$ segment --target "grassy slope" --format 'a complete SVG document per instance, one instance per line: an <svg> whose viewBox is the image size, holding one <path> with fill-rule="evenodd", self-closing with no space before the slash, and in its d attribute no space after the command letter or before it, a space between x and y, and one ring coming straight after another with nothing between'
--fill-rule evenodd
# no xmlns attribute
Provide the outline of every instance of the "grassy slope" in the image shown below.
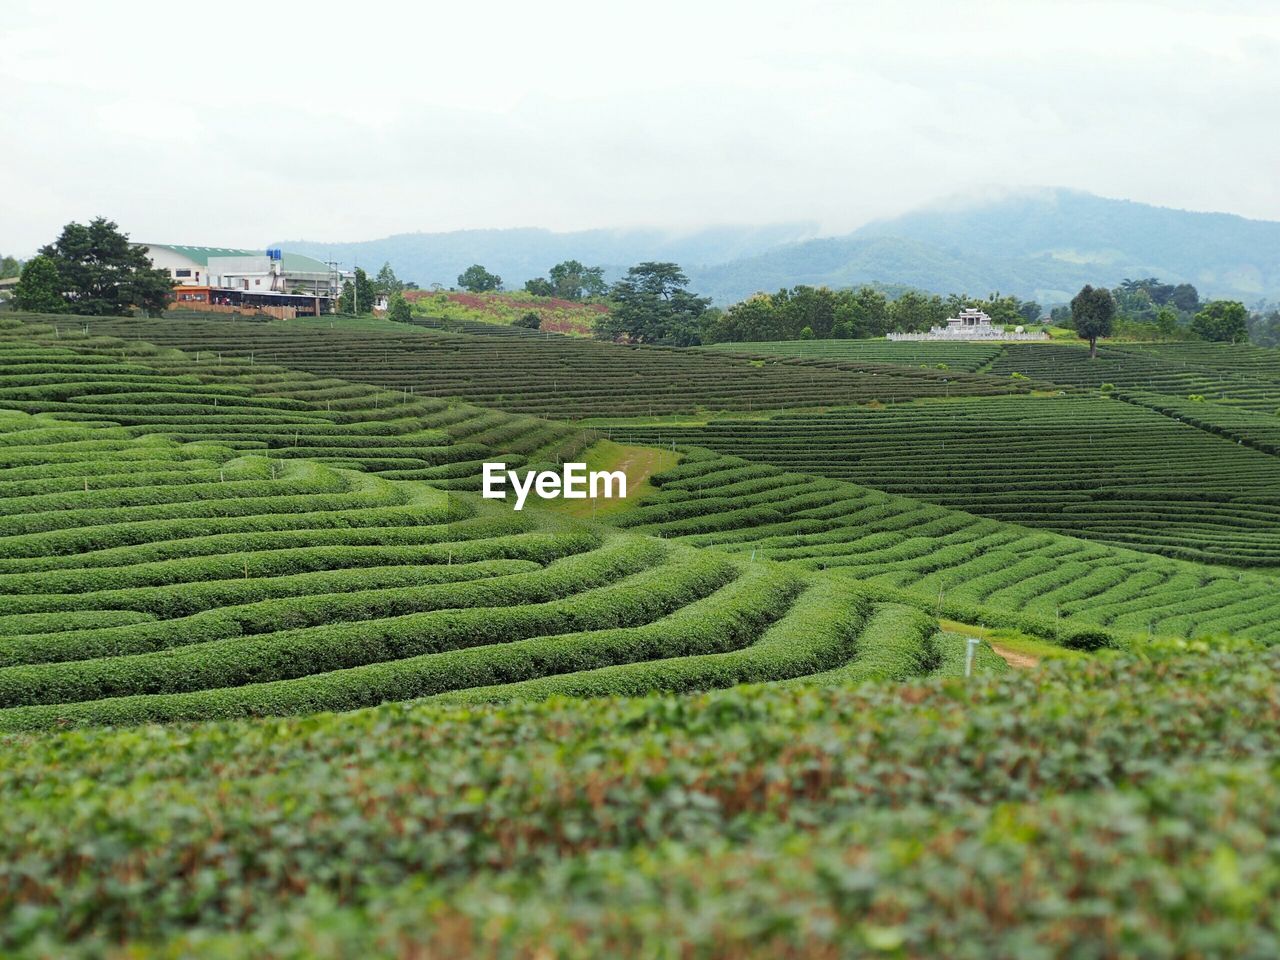
<svg viewBox="0 0 1280 960"><path fill-rule="evenodd" d="M600 440L587 450L583 458L588 471L621 471L627 475L627 497L597 501L560 499L542 503L545 508L577 517L603 520L624 511L654 492L655 488L649 479L652 475L672 468L678 464L681 455L675 452L646 446L626 445L607 440Z"/></svg>

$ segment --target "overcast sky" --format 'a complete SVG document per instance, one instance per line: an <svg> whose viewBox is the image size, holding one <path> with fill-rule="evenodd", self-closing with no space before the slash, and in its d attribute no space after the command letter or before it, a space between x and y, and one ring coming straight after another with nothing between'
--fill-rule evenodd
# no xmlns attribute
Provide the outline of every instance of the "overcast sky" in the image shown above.
<svg viewBox="0 0 1280 960"><path fill-rule="evenodd" d="M908 0L885 2L593 2L435 3L218 2L202 4L6 1L0 8L0 252L27 255L69 220L109 215L137 240L256 246L275 239L358 240L404 231L513 226L672 226L810 220L832 233L958 192L1033 185L1059 185L1170 206L1280 220L1280 4L1273 0L1107 2Z"/></svg>

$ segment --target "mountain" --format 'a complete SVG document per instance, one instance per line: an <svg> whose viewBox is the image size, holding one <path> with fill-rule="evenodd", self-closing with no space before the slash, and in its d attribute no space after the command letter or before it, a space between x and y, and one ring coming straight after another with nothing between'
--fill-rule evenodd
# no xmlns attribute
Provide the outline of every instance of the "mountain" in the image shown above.
<svg viewBox="0 0 1280 960"><path fill-rule="evenodd" d="M456 283L456 277L471 264L479 263L503 278L507 287L518 289L530 278L546 275L549 268L562 260L577 259L588 265L604 265L611 278L623 274L628 266L647 260L669 260L688 266L709 266L756 255L785 244L813 237L819 232L811 222L759 226L720 226L685 232L650 229L602 229L572 232L556 232L535 228L469 230L433 233L407 233L371 241L332 243L297 240L271 244L324 260L336 260L347 269L356 264L372 272L389 261L399 277L427 286L435 281L449 287Z"/></svg>
<svg viewBox="0 0 1280 960"><path fill-rule="evenodd" d="M901 285L943 294L955 292L985 295L996 290L1050 303L1068 299L1086 282L1099 282L1099 273L1090 266L1059 261L1047 256L1002 258L978 255L959 247L894 236L853 236L784 245L757 256L691 272L691 287L719 303L730 303L762 290L770 291L799 284L837 288L866 284Z"/></svg>
<svg viewBox="0 0 1280 960"><path fill-rule="evenodd" d="M1262 299L1280 300L1280 222L1252 220L1229 214L1188 212L1061 189L1040 189L980 202L950 201L872 223L844 236L817 238L817 227L810 223L716 227L684 233L651 229L613 229L559 233L536 228L403 234L359 243L283 241L273 245L350 266L354 262L371 271L390 261L399 276L426 286L435 281L450 287L465 267L477 262L503 277L508 288L517 288L565 258L604 266L612 279L642 260L678 261L690 276L692 288L721 304L800 283L844 287L868 283L907 285L933 292L984 295L994 291L1034 299L1045 305L1066 302L1085 283L1113 286L1123 279L1155 276L1166 282L1191 282L1206 296L1237 298L1251 305Z"/></svg>
<svg viewBox="0 0 1280 960"><path fill-rule="evenodd" d="M1192 282L1205 295L1240 299L1251 304L1261 299L1280 299L1280 222L1252 220L1229 214L1188 212L1061 189L1044 189L980 203L946 203L867 225L846 236L786 244L754 256L692 272L695 288L723 302L797 283L849 286L867 282L904 283L938 293L957 292L984 295L994 290L1050 303L1065 301L1085 283L1114 285L1126 277L1155 276L1166 282Z"/></svg>

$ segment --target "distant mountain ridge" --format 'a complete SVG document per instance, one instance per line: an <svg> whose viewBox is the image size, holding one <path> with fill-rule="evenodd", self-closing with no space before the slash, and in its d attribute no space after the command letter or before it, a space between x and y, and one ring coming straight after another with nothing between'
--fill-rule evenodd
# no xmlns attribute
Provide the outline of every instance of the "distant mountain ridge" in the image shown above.
<svg viewBox="0 0 1280 960"><path fill-rule="evenodd" d="M628 267L644 260L670 260L688 267L709 266L756 255L785 244L810 239L819 233L816 223L797 222L759 226L719 226L684 232L653 229L601 229L558 233L540 228L483 229L430 233L407 233L369 241L337 243L306 241L281 241L273 245L325 260L336 260L347 269L356 264L372 272L389 261L400 278L417 282L424 287L436 281L447 287L455 284L457 275L476 262L502 277L507 289L520 289L526 280L546 275L550 267L569 258L604 267L611 279L622 275Z"/></svg>
<svg viewBox="0 0 1280 960"><path fill-rule="evenodd" d="M597 230L566 233L529 229L408 234L360 243L280 242L288 250L374 268L389 260L400 275L426 285L434 281L451 286L460 270L477 261L501 275L511 289L567 257L606 266L611 277L643 259L679 261L690 275L692 288L722 304L800 283L844 288L864 283L903 284L938 293L1013 294L1047 304L1066 301L1085 283L1114 285L1126 277L1155 276L1166 282L1193 282L1204 296L1229 297L1251 305L1262 299L1280 300L1280 222L1253 220L1230 214L1193 212L1105 198L1073 190L1045 188L981 202L939 204L869 224L843 237L819 237L813 224L797 223L755 227L718 227L682 234L653 230Z"/></svg>
<svg viewBox="0 0 1280 960"><path fill-rule="evenodd" d="M1050 303L1068 300L1084 283L1114 285L1123 279L1155 276L1166 282L1191 282L1206 296L1231 297L1252 304L1261 299L1280 299L1280 222L1253 220L1230 214L1193 212L1105 198L1066 189L1044 189L966 205L942 204L869 224L848 235L784 245L758 255L696 272L696 288L720 301L733 301L753 292L804 283L843 287L874 281L909 284L931 292L982 295L995 291Z"/></svg>

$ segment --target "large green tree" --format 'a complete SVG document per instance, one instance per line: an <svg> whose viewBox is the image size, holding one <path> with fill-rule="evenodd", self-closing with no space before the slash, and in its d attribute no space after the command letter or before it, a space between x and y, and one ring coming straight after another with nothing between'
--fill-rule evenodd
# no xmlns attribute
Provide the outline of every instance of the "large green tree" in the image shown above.
<svg viewBox="0 0 1280 960"><path fill-rule="evenodd" d="M1260 346L1276 347L1280 345L1280 308L1273 307L1269 309L1264 303L1256 313L1251 314L1248 322L1249 326L1250 340Z"/></svg>
<svg viewBox="0 0 1280 960"><path fill-rule="evenodd" d="M1086 284L1071 301L1071 311L1073 323L1077 336L1088 341L1090 348L1090 359L1097 357L1097 339L1111 335L1116 311L1116 304L1111 291L1104 287L1095 288Z"/></svg>
<svg viewBox="0 0 1280 960"><path fill-rule="evenodd" d="M480 264L473 264L457 277L458 285L469 292L478 293L498 290L502 290L502 278L490 272Z"/></svg>
<svg viewBox="0 0 1280 960"><path fill-rule="evenodd" d="M590 297L601 297L607 292L603 267L587 267L577 260L568 260L557 264L549 269L549 280L556 296L575 301Z"/></svg>
<svg viewBox="0 0 1280 960"><path fill-rule="evenodd" d="M377 296L374 284L363 269L357 267L354 271L354 283L351 279L344 283L339 299L337 308L339 313L348 315L367 314L372 312Z"/></svg>
<svg viewBox="0 0 1280 960"><path fill-rule="evenodd" d="M888 300L882 292L872 287L864 286L855 291L847 291L837 308L837 325L840 335L856 339L883 337L891 327Z"/></svg>
<svg viewBox="0 0 1280 960"><path fill-rule="evenodd" d="M1182 313L1189 313L1198 309L1200 303L1198 291L1194 286L1188 283L1183 283L1173 287L1167 302Z"/></svg>
<svg viewBox="0 0 1280 960"><path fill-rule="evenodd" d="M1215 300L1206 304L1193 318L1191 324L1191 332L1203 340L1234 343L1248 341L1248 312L1243 304L1237 301Z"/></svg>
<svg viewBox="0 0 1280 960"><path fill-rule="evenodd" d="M597 320L596 329L598 335L611 339L625 338L634 342L687 346L701 343L701 322L711 299L697 296L684 288L689 280L677 264L669 262L644 262L629 269L627 275L610 289L610 297L615 303L614 310Z"/></svg>
<svg viewBox="0 0 1280 960"><path fill-rule="evenodd" d="M401 291L395 290L389 294L388 302L387 319L398 322L409 322L412 318L412 312L410 304Z"/></svg>
<svg viewBox="0 0 1280 960"><path fill-rule="evenodd" d="M787 318L786 325L789 330L795 331L795 336L800 336L805 329L809 329L811 337L821 339L830 338L835 325L837 300L834 293L826 287L798 286L793 289L784 309Z"/></svg>
<svg viewBox="0 0 1280 960"><path fill-rule="evenodd" d="M1002 296L997 292L992 292L985 301L973 301L969 306L975 306L987 313L994 325L1016 325L1023 322L1024 318L1021 311L1022 302L1015 296L1009 295Z"/></svg>
<svg viewBox="0 0 1280 960"><path fill-rule="evenodd" d="M65 312L68 304L63 295L62 282L56 262L50 257L38 255L25 264L15 289L15 304L18 309L41 313L54 313Z"/></svg>
<svg viewBox="0 0 1280 960"><path fill-rule="evenodd" d="M136 305L151 316L159 315L172 300L173 286L167 271L152 268L146 247L129 243L128 236L120 231L114 222L98 217L86 225L73 222L66 225L58 239L40 250L40 255L53 260L59 275L61 293L70 311L87 315L128 316Z"/></svg>
<svg viewBox="0 0 1280 960"><path fill-rule="evenodd" d="M1022 301L1019 306L1018 311L1026 323L1037 323L1040 319L1043 313L1043 308L1037 301Z"/></svg>
<svg viewBox="0 0 1280 960"><path fill-rule="evenodd" d="M783 339L788 335L783 326L783 317L773 304L773 298L766 294L759 294L734 304L715 317L715 322L707 328L707 339L713 342L761 341Z"/></svg>
<svg viewBox="0 0 1280 960"><path fill-rule="evenodd" d="M889 317L893 330L907 332L921 332L929 330L933 326L943 323L947 315L945 306L940 297L927 295L916 291L906 291L888 305Z"/></svg>
<svg viewBox="0 0 1280 960"><path fill-rule="evenodd" d="M6 256L0 257L0 279L5 279L19 276L24 266L23 262L11 256Z"/></svg>
<svg viewBox="0 0 1280 960"><path fill-rule="evenodd" d="M549 277L538 277L526 281L524 288L526 292L539 296L556 297L574 301L605 296L608 291L603 267L587 267L578 260L566 260L550 268Z"/></svg>
<svg viewBox="0 0 1280 960"><path fill-rule="evenodd" d="M377 296L390 298L392 294L405 290L405 284L398 279L389 262L384 262L373 281L374 292Z"/></svg>

